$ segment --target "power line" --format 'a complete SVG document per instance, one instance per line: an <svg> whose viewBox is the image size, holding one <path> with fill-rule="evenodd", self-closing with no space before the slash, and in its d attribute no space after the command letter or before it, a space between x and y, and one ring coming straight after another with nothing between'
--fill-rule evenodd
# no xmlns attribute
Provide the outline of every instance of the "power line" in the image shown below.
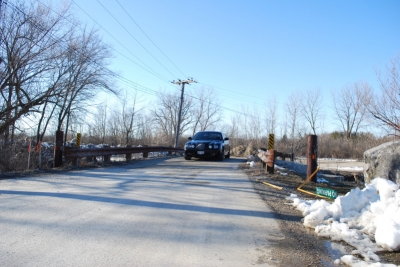
<svg viewBox="0 0 400 267"><path fill-rule="evenodd" d="M133 54L132 54L128 48L127 48L120 42L110 33L106 30L92 17L80 6L73 0L71 1L80 9L92 20L103 30L108 34L131 54L140 61L153 71L153 72L150 71L146 69L142 66L131 59L117 50L111 47L106 44L107 46L108 47L114 51L128 60L135 64L166 82L170 83L167 79L163 77L159 77L158 74L149 67L142 61ZM248 97L251 97L259 100L259 97L251 96L246 94L240 93L222 88L202 83L198 83L204 85L230 92ZM243 100L243 98L236 98L230 95L226 95L223 97L226 97L237 100L243 101L250 102L250 101ZM57 13L57 12L48 7L39 0L35 0L45 6L54 12ZM120 81L122 77L122 76L118 75L117 76ZM143 31L137 24L137 23L132 19L139 28ZM226 109L230 111L234 111L227 108ZM154 91L153 93L149 93L154 95ZM143 33L148 37L144 32ZM119 4L118 0L116 0ZM103 8L106 8L103 6L102 4Z"/></svg>
<svg viewBox="0 0 400 267"><path fill-rule="evenodd" d="M153 41L144 31L137 23L132 17L120 3L118 0L115 0L119 5L121 8L128 16L141 31L150 41L168 60L181 74L183 74L184 77L187 77L172 61L155 43Z"/></svg>
<svg viewBox="0 0 400 267"><path fill-rule="evenodd" d="M111 76L112 76L121 81L122 81L131 86L131 87L143 92L154 95L157 91L147 88L127 79L116 73L103 66L96 62L93 63L96 65L101 69L102 69ZM48 36L56 42L53 43L58 43L63 49L67 49L68 45L67 41L57 37L52 34ZM10 3L10 8L11 8L15 11L19 12L29 19L30 20L28 15L23 11L14 5ZM41 27L34 22L31 24L36 28L40 30L44 30ZM65 19L66 18L56 12L55 13L58 15L64 18ZM49 10L55 12L52 9L46 6ZM87 55L86 58L88 57Z"/></svg>
<svg viewBox="0 0 400 267"><path fill-rule="evenodd" d="M108 47L116 52L129 60L145 70L162 80L166 82L169 82L169 80L159 74L150 67L145 63L141 60L135 55L124 45L103 27L93 18L80 6L73 0L71 1L83 12L93 21L103 30L118 43L125 49L133 56L145 66L149 69L147 69L127 57L118 51L113 48L109 46ZM39 3L39 0L35 0L38 1Z"/></svg>
<svg viewBox="0 0 400 267"><path fill-rule="evenodd" d="M98 67L109 73L112 76L125 84L130 87L141 92L152 95L156 95L161 94L157 91L149 88L139 84L126 78L115 72L114 72L98 63L95 63ZM57 43L61 44L59 45L65 44L63 45L68 46L67 41L56 37L51 35L50 37ZM42 4L39 0L35 0L44 6L48 8L51 11L69 22L73 23L67 19L62 15L47 6ZM24 12L17 7L15 5L11 4L10 8L12 8L16 11L22 13L24 16L28 16ZM38 24L33 23L33 26L39 29L40 29ZM110 48L109 46L105 44L106 46ZM64 47L65 50L68 47ZM81 30L83 30L82 27Z"/></svg>
<svg viewBox="0 0 400 267"><path fill-rule="evenodd" d="M240 111L228 108L214 102L208 101L206 103L211 105L218 106L222 109L244 116L246 116L250 117L255 118L255 116L241 112ZM201 99L195 96L188 94L186 94L186 96L197 100L202 101Z"/></svg>
<svg viewBox="0 0 400 267"><path fill-rule="evenodd" d="M119 80L132 88L139 91L150 95L154 95L154 96L159 94L159 92L157 91L141 85L128 79L123 77L120 75L116 73L112 72L112 75Z"/></svg>
<svg viewBox="0 0 400 267"><path fill-rule="evenodd" d="M260 100L260 97L258 96L254 96L247 94L243 94L245 93L238 92L231 90L226 89L219 87L214 86L202 83L198 83L200 84L211 87L226 91L232 93L248 97L258 99L256 100ZM242 98L238 100L243 100ZM267 101L266 98L265 101Z"/></svg>
<svg viewBox="0 0 400 267"><path fill-rule="evenodd" d="M151 56L168 72L173 76L175 75L165 67L149 50L145 47L132 35L130 31L128 31L124 25L106 8L105 7L99 0L97 0L97 1L110 16L126 31L141 47Z"/></svg>
<svg viewBox="0 0 400 267"><path fill-rule="evenodd" d="M109 35L124 48L133 56L148 68L149 69L147 69L130 58L102 41L101 42L109 48L115 52L141 68L162 80L168 83L169 83L169 80L159 74L142 61L117 39L103 27L82 8L72 0L77 7L83 12L91 19L103 30ZM74 23L69 20L62 15L45 4L40 1L41 0L36 0L36 1L50 10L54 13L60 16L65 20L72 24ZM85 30L83 28L78 25L76 26L83 30ZM14 8L16 8L15 5Z"/></svg>

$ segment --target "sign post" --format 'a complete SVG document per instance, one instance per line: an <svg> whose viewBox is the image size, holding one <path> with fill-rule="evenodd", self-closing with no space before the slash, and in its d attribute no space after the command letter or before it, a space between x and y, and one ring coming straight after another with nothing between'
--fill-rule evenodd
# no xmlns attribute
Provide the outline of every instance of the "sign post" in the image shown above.
<svg viewBox="0 0 400 267"><path fill-rule="evenodd" d="M76 142L76 147L80 148L78 147L80 147L81 139L81 133L77 133Z"/></svg>
<svg viewBox="0 0 400 267"><path fill-rule="evenodd" d="M266 164L267 162L267 172L270 174L274 174L274 165L275 161L274 148L274 134L269 134L269 138L268 147L267 154L266 152L267 159Z"/></svg>

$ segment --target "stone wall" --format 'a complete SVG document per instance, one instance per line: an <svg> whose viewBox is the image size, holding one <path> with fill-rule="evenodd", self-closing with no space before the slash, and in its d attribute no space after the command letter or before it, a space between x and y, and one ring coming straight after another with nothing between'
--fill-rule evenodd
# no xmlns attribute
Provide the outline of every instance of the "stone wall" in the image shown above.
<svg viewBox="0 0 400 267"><path fill-rule="evenodd" d="M368 150L364 152L364 176L365 182L369 183L373 178L379 177L391 180L396 183L400 185L400 141L392 141L373 148Z"/></svg>

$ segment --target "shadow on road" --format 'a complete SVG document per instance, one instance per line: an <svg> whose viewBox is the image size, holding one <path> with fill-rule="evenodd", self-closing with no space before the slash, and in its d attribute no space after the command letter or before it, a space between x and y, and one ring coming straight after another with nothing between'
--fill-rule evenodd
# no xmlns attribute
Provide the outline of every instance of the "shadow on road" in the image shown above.
<svg viewBox="0 0 400 267"><path fill-rule="evenodd" d="M0 190L0 194L33 196L48 197L71 199L117 204L135 206L163 209L179 210L188 211L209 213L229 215L244 216L258 217L267 218L276 218L272 212L257 211L251 210L244 210L224 208L206 207L195 205L186 205L182 204L168 203L149 201L138 200L132 199L116 198L86 195L66 193L35 192L22 191Z"/></svg>

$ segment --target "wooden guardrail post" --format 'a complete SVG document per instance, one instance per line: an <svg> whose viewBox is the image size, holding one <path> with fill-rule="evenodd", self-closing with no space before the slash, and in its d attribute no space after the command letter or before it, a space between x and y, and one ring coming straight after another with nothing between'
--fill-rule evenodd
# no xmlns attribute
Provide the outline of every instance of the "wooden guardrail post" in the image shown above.
<svg viewBox="0 0 400 267"><path fill-rule="evenodd" d="M59 167L62 165L63 147L63 142L64 132L62 131L56 131L56 140L54 150L54 167Z"/></svg>
<svg viewBox="0 0 400 267"><path fill-rule="evenodd" d="M126 153L125 156L126 161L128 161L132 159L132 153ZM127 148L129 147L133 147L131 146L127 146Z"/></svg>
<svg viewBox="0 0 400 267"><path fill-rule="evenodd" d="M270 174L274 174L274 166L275 162L274 149L269 149L266 153L267 160L266 162L267 172Z"/></svg>
<svg viewBox="0 0 400 267"><path fill-rule="evenodd" d="M78 158L73 158L71 161L73 166L74 166L78 167L79 165L79 163Z"/></svg>
<svg viewBox="0 0 400 267"><path fill-rule="evenodd" d="M317 139L317 135L309 135L308 137L308 141L307 160L307 177L311 177L311 181L316 182L316 178L317 176L315 171L317 168L317 156L318 146Z"/></svg>
<svg viewBox="0 0 400 267"><path fill-rule="evenodd" d="M103 162L107 163L110 162L111 155L104 155L103 158ZM104 146L104 148L109 148L109 146Z"/></svg>
<svg viewBox="0 0 400 267"><path fill-rule="evenodd" d="M143 158L148 158L148 152L143 152ZM143 145L143 147L149 147L147 145Z"/></svg>
<svg viewBox="0 0 400 267"><path fill-rule="evenodd" d="M265 151L263 149L259 149L259 152L257 156L261 159L263 167L263 169L267 168L268 173L273 174L274 172L274 168L275 158L274 160L275 151L272 149Z"/></svg>

